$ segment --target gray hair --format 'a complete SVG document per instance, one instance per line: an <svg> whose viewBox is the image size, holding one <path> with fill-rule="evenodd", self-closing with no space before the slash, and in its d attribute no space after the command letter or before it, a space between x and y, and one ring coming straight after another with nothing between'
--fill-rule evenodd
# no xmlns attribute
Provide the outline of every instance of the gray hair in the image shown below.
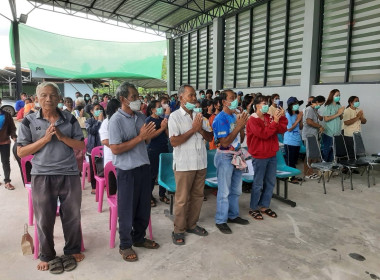
<svg viewBox="0 0 380 280"><path fill-rule="evenodd" d="M36 91L37 96L39 96L39 94L40 90L44 88L49 86L55 89L57 94L60 95L61 93L59 88L56 83L50 82L43 82L37 86Z"/></svg>
<svg viewBox="0 0 380 280"><path fill-rule="evenodd" d="M178 90L178 97L179 97L186 91L186 87L190 87L193 88L191 87L193 86L186 84L183 85L182 84Z"/></svg>
<svg viewBox="0 0 380 280"><path fill-rule="evenodd" d="M81 106L79 105L85 106L86 105L85 101L83 97L79 97L75 100L75 104L76 106L78 105Z"/></svg>
<svg viewBox="0 0 380 280"><path fill-rule="evenodd" d="M130 88L136 89L135 85L131 83L127 82L122 82L124 83L120 84L115 93L116 93L116 97L120 102L120 97L124 97L127 98L130 92L129 89Z"/></svg>

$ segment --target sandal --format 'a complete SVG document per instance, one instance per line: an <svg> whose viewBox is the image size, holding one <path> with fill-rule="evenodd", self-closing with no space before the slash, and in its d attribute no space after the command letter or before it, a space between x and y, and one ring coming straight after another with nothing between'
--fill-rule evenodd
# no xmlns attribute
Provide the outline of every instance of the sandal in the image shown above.
<svg viewBox="0 0 380 280"><path fill-rule="evenodd" d="M153 197L151 200L151 207L156 207L157 206L156 201Z"/></svg>
<svg viewBox="0 0 380 280"><path fill-rule="evenodd" d="M176 233L172 232L172 240L175 245L185 245L185 238L184 233ZM181 240L183 241L180 241Z"/></svg>
<svg viewBox="0 0 380 280"><path fill-rule="evenodd" d="M269 208L265 210L262 212L269 216L273 218L277 218L277 214Z"/></svg>
<svg viewBox="0 0 380 280"><path fill-rule="evenodd" d="M57 257L56 258L48 262L49 268L49 272L53 274L60 274L64 272L64 269L61 258Z"/></svg>
<svg viewBox="0 0 380 280"><path fill-rule="evenodd" d="M157 249L161 246L159 244L152 240L146 239L144 239L144 242L139 242L133 243L133 246L138 247L143 247L147 249Z"/></svg>
<svg viewBox="0 0 380 280"><path fill-rule="evenodd" d="M208 234L208 232L203 228L197 225L196 226L194 229L187 229L186 232L195 234L199 236L207 236Z"/></svg>
<svg viewBox="0 0 380 280"><path fill-rule="evenodd" d="M16 188L10 183L6 183L5 186L6 189L10 190L14 190Z"/></svg>
<svg viewBox="0 0 380 280"><path fill-rule="evenodd" d="M94 189L92 189L91 192L92 195L95 195L96 194L96 190Z"/></svg>
<svg viewBox="0 0 380 280"><path fill-rule="evenodd" d="M125 249L119 249L119 252L122 256L123 260L127 261L128 262L134 262L138 260L137 254L135 252L132 248L129 248ZM132 257L133 256L135 257Z"/></svg>
<svg viewBox="0 0 380 280"><path fill-rule="evenodd" d="M74 270L77 266L77 263L74 257L75 256L69 255L62 255L61 258L64 271L70 271Z"/></svg>
<svg viewBox="0 0 380 280"><path fill-rule="evenodd" d="M166 204L170 204L170 199L168 197L164 196L159 198L160 201L165 203Z"/></svg>
<svg viewBox="0 0 380 280"><path fill-rule="evenodd" d="M253 217L256 220L262 220L264 219L260 211L261 210L249 210L249 215Z"/></svg>
<svg viewBox="0 0 380 280"><path fill-rule="evenodd" d="M294 184L299 184L299 180L296 178L290 178L289 177L288 182Z"/></svg>

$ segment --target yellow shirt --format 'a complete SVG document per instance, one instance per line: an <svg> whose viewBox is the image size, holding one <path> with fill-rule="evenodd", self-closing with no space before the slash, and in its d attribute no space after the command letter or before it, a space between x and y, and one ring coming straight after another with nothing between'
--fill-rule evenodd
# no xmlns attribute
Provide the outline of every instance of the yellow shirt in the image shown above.
<svg viewBox="0 0 380 280"><path fill-rule="evenodd" d="M352 119L355 118L360 110L356 108L354 111L351 107L348 108L346 108L343 114L343 122L344 136L346 136L353 137L353 133L356 132L360 132L361 130L361 121L360 119L356 121L356 122L350 125L345 125L344 122Z"/></svg>

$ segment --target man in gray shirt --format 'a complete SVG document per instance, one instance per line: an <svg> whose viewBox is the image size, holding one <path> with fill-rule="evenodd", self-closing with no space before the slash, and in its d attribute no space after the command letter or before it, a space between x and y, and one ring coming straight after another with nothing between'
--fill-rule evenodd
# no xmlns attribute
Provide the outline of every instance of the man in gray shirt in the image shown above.
<svg viewBox="0 0 380 280"><path fill-rule="evenodd" d="M127 82L123 82L116 91L116 97L121 103L121 108L110 118L108 127L109 133L109 140L110 148L113 154L113 163L116 168L117 178L117 188L120 244L119 251L125 261L131 262L139 260L132 246L150 249L157 249L159 244L145 238L146 229L149 223L151 207L150 205L151 193L150 164L147 151L146 144L155 131L155 124L152 122L145 124L145 116L139 112L141 104L138 93L134 85Z"/></svg>
<svg viewBox="0 0 380 280"><path fill-rule="evenodd" d="M80 253L81 245L81 218L80 214L81 202L81 189L79 171L73 149L84 149L83 133L75 117L68 112L61 111L57 108L60 93L57 85L50 82L44 82L38 86L36 90L41 109L26 116L19 127L17 143L17 153L20 158L30 155L34 155L32 162L31 180L34 212L40 245L40 262L37 267L38 270L49 270L53 273L61 273L76 268L76 263L84 259L84 255ZM53 236L57 204L57 199L60 199L60 214L65 239L64 256L57 258L54 248L54 240Z"/></svg>

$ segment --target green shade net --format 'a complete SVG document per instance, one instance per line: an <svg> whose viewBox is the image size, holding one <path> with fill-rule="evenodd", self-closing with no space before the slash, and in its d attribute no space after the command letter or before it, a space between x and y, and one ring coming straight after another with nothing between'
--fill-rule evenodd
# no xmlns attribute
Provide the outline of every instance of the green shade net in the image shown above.
<svg viewBox="0 0 380 280"><path fill-rule="evenodd" d="M130 43L93 40L74 38L40 30L19 23L20 52L21 66L36 71L36 68L43 68L46 74L60 78L77 79L116 78L126 78L141 79L154 78L161 79L162 73L162 64L166 49L166 41ZM15 62L12 25L11 24L10 35L10 40L11 52L13 63Z"/></svg>

